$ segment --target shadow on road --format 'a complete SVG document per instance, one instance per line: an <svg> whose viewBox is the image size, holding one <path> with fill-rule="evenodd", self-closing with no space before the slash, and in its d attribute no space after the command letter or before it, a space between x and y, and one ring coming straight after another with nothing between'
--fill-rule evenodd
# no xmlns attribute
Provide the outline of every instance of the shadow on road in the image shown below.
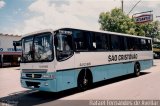
<svg viewBox="0 0 160 106"><path fill-rule="evenodd" d="M102 81L98 82L93 84L93 88L91 89L95 88L107 85L119 82L125 80L133 78L138 78L136 77L132 74L128 74L130 75L126 75L114 78ZM140 77L144 75L151 73L149 72L141 72Z"/></svg>
<svg viewBox="0 0 160 106"><path fill-rule="evenodd" d="M71 95L76 94L74 93L79 93L79 92L75 87L74 89L66 90L61 92L55 93L49 92L45 92L33 90L29 90L20 92L16 92L11 94L8 96L1 98L0 97L0 102L4 104L4 105L7 104L15 105L18 104L19 106L23 105L21 106L24 106L39 105L44 103L53 102L58 99ZM107 80L95 83L94 83L92 88L90 89L92 89L103 86L110 84L116 83L120 81L127 80L132 78L136 78L132 75L127 75L123 76ZM150 73L148 72L141 72L141 76L148 74Z"/></svg>

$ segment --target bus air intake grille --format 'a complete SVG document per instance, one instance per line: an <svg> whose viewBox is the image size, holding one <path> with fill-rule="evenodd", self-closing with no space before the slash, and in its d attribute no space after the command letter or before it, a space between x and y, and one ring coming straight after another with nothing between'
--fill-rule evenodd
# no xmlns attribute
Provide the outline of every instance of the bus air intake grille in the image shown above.
<svg viewBox="0 0 160 106"><path fill-rule="evenodd" d="M31 78L41 78L42 76L42 74L26 74L26 77Z"/></svg>

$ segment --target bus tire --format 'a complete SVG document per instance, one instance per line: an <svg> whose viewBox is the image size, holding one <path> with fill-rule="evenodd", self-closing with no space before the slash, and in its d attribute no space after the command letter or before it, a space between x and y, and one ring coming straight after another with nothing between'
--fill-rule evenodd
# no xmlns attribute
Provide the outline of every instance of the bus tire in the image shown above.
<svg viewBox="0 0 160 106"><path fill-rule="evenodd" d="M137 63L135 63L134 68L134 76L136 77L140 76L140 65L137 61Z"/></svg>
<svg viewBox="0 0 160 106"><path fill-rule="evenodd" d="M81 71L79 74L77 82L79 91L84 91L90 88L93 82L92 79L92 75L90 70L86 69L82 70Z"/></svg>

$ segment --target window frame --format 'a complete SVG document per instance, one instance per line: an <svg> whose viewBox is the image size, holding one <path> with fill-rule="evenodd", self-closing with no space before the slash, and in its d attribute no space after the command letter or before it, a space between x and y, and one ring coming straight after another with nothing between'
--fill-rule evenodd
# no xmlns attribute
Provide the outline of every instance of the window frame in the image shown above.
<svg viewBox="0 0 160 106"><path fill-rule="evenodd" d="M48 32L37 33L32 35L27 36L22 38L22 57L23 58L24 52L23 54L24 50L23 47L24 49L24 42L23 44L24 40L24 39L29 38L33 38L32 43L32 47L34 45L34 41L36 36L41 36L45 34L50 34L50 38L51 36L50 40L52 41L50 41L52 48L51 46L52 55L52 59L51 60L43 61L35 61L33 58L32 61L23 61L23 59L21 59L21 62L19 63L34 63L47 62L52 62L54 59L54 52L53 39L53 33L48 31Z"/></svg>
<svg viewBox="0 0 160 106"><path fill-rule="evenodd" d="M71 38L71 45L69 46L73 46L71 48L73 49L69 51L71 51L71 54L68 56L62 59L60 59L59 60L58 55L57 51L58 53L57 48L56 46L57 46L55 39L56 40L57 39L57 35L60 35L59 31L58 33L58 31L54 33L56 33L54 36L54 42L55 50L55 54L56 60L60 62L63 61L64 61L70 58L74 55L74 51L73 38L72 34L70 35L65 34L61 34L62 35L70 36ZM58 43L58 42L57 41L57 43Z"/></svg>

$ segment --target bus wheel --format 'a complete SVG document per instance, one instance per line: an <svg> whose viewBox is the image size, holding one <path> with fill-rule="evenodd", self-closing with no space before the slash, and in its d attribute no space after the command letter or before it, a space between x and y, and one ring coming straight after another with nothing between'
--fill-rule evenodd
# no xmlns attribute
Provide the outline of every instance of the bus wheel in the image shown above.
<svg viewBox="0 0 160 106"><path fill-rule="evenodd" d="M140 64L138 63L136 63L134 67L134 73L135 77L141 76L140 75Z"/></svg>
<svg viewBox="0 0 160 106"><path fill-rule="evenodd" d="M87 72L91 70L89 70L84 70L80 72L77 83L78 83L78 88L81 92L82 91L86 90L90 88L92 84L92 76L90 72Z"/></svg>

